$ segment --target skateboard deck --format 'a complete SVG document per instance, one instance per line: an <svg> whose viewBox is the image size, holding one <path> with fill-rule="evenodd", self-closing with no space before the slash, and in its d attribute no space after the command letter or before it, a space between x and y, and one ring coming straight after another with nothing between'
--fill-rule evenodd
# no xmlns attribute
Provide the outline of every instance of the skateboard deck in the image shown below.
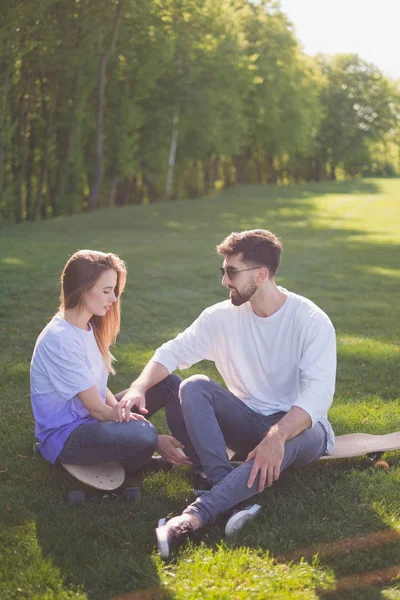
<svg viewBox="0 0 400 600"><path fill-rule="evenodd" d="M320 460L348 458L366 455L381 455L385 452L400 450L400 431L387 434L378 435L363 433L355 433L337 436L335 440L335 446L330 454L322 456ZM228 456L232 463L239 464L245 461L245 457L240 457L237 461L232 450L227 449Z"/></svg>
<svg viewBox="0 0 400 600"><path fill-rule="evenodd" d="M68 472L79 481L89 486L100 490L109 491L119 488L123 483L125 479L125 471L122 465L117 462L108 462L95 465L85 466L61 463Z"/></svg>
<svg viewBox="0 0 400 600"><path fill-rule="evenodd" d="M400 450L400 431L388 434L378 435L359 433L348 434L336 437L334 448L330 454L322 456L320 460L347 458L390 451Z"/></svg>
<svg viewBox="0 0 400 600"><path fill-rule="evenodd" d="M74 465L59 462L74 478L90 487L94 488L103 492L110 492L116 490L121 487L125 480L125 470L119 462L110 462L112 461L90 466ZM67 492L67 498L70 505L77 506L81 504L87 499L94 501L96 497L87 498L84 490L71 490ZM139 501L141 496L140 489L136 487L129 487L112 494L113 497L118 495L122 497L126 500L135 502ZM38 441L33 445L33 453L35 457L41 455ZM108 494L103 494L102 499L109 498Z"/></svg>

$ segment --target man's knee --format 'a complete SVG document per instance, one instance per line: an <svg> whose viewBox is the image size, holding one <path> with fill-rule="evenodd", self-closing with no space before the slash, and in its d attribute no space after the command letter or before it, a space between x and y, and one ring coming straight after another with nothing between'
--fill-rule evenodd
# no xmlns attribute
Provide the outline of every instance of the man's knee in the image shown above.
<svg viewBox="0 0 400 600"><path fill-rule="evenodd" d="M148 390L148 392L150 395L152 391L156 391L165 393L165 397L168 401L172 398L178 398L179 389L182 379L178 375L174 374L170 374L164 379ZM171 392L171 396L169 393L167 392Z"/></svg>
<svg viewBox="0 0 400 600"><path fill-rule="evenodd" d="M162 383L165 385L167 385L172 392L178 393L182 380L178 375L174 374L170 374L164 379Z"/></svg>
<svg viewBox="0 0 400 600"><path fill-rule="evenodd" d="M327 444L327 434L321 423L318 423L311 429L306 430L298 436L287 442L288 446L292 442L293 446L291 464L293 467L298 468L316 461L325 453Z"/></svg>
<svg viewBox="0 0 400 600"><path fill-rule="evenodd" d="M190 406L194 402L198 402L199 397L203 393L210 381L209 377L200 374L198 375L194 375L188 378L181 383L179 390L179 396L182 407L183 408Z"/></svg>

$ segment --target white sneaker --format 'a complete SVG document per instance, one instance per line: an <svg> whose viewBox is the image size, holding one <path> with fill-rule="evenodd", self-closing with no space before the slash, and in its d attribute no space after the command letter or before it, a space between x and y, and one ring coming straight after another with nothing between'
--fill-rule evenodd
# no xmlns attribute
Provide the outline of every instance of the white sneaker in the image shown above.
<svg viewBox="0 0 400 600"><path fill-rule="evenodd" d="M225 529L225 535L228 537L233 535L237 533L245 524L249 520L255 518L262 508L259 504L250 505L241 507L233 510L226 524Z"/></svg>
<svg viewBox="0 0 400 600"><path fill-rule="evenodd" d="M189 537L192 530L192 526L188 521L184 521L180 519L174 518L168 521L164 517L158 521L158 526L156 529L156 534L158 549L163 560L167 560L170 556L173 550L185 542L185 540Z"/></svg>

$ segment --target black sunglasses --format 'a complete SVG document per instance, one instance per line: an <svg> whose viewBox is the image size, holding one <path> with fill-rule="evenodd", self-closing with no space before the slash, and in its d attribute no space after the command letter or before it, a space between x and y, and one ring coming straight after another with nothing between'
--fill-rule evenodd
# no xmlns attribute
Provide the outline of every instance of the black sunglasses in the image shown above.
<svg viewBox="0 0 400 600"><path fill-rule="evenodd" d="M227 267L225 268L221 266L220 271L222 275L223 278L225 274L228 276L229 280L233 280L233 279L236 275L237 274L245 271L254 270L262 267L259 266L240 270L235 268L236 267Z"/></svg>

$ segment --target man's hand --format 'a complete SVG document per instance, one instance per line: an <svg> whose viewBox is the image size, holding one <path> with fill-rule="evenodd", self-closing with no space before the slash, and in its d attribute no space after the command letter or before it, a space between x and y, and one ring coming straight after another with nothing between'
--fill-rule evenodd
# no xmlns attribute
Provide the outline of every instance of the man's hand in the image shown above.
<svg viewBox="0 0 400 600"><path fill-rule="evenodd" d="M113 420L116 422L123 422L131 420L147 420L143 415L136 413L131 412L126 410L125 406L120 402L112 406L113 416ZM125 416L128 415L128 418Z"/></svg>
<svg viewBox="0 0 400 600"><path fill-rule="evenodd" d="M274 481L278 480L280 473L280 468L284 454L285 439L279 434L273 435L268 435L251 451L246 458L246 463L253 459L255 460L247 484L248 488L252 487L259 472L260 474L258 488L259 493L263 491L265 487L270 487Z"/></svg>
<svg viewBox="0 0 400 600"><path fill-rule="evenodd" d="M185 455L182 450L183 449L183 445L171 435L158 435L158 441L157 450L160 454L164 460L172 464L181 465L191 465L191 459Z"/></svg>
<svg viewBox="0 0 400 600"><path fill-rule="evenodd" d="M148 414L148 410L146 408L145 394L139 387L131 386L127 391L119 403L119 407L120 415L124 413L124 417L120 419L122 420L129 421L131 418L131 414L130 412L132 408L135 408L139 414L144 415Z"/></svg>

